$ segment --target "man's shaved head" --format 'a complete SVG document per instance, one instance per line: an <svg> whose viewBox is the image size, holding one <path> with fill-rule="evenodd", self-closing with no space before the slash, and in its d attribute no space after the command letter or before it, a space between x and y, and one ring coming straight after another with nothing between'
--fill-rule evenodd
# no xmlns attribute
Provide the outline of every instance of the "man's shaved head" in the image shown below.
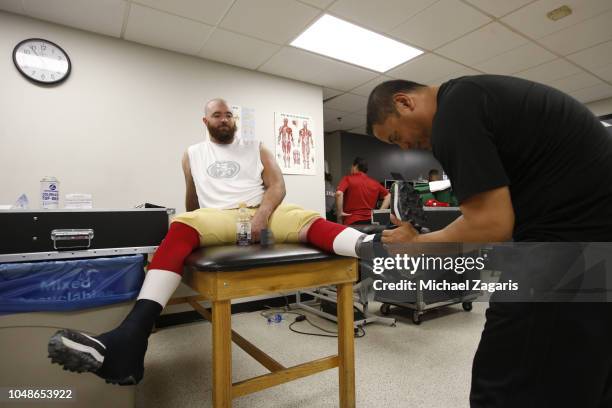
<svg viewBox="0 0 612 408"><path fill-rule="evenodd" d="M210 100L205 104L205 114L206 116L210 116L213 112L217 106L222 105L229 107L227 101L222 98L214 98Z"/></svg>

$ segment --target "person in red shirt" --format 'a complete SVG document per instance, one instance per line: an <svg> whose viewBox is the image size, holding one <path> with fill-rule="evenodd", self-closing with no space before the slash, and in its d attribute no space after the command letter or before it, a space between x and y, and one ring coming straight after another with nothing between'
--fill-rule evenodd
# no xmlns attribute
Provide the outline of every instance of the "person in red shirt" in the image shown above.
<svg viewBox="0 0 612 408"><path fill-rule="evenodd" d="M366 160L360 157L356 157L351 168L351 174L343 177L338 186L336 192L337 222L345 225L358 224L367 224L371 223L371 217L372 209L375 208L378 199L384 199L380 209L385 209L389 207L390 199L390 193L377 181L367 176L368 166Z"/></svg>

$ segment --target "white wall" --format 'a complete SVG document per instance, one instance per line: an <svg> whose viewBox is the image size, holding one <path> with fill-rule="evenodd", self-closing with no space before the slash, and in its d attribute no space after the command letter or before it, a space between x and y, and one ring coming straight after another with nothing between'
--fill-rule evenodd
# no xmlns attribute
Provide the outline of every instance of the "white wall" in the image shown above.
<svg viewBox="0 0 612 408"><path fill-rule="evenodd" d="M588 103L586 105L595 115L600 116L606 115L608 114L612 114L612 98L605 99Z"/></svg>
<svg viewBox="0 0 612 408"><path fill-rule="evenodd" d="M33 209L39 207L39 180L46 175L56 176L60 181L61 194L72 192L93 193L95 208L129 208L140 203L149 202L184 210L184 183L180 163L181 156L186 147L201 140L205 134L201 119L205 102L214 97L224 97L231 103L255 109L257 136L268 148L274 149L274 111L280 111L307 115L313 118L313 133L319 156L316 176L285 175L287 196L285 200L324 213L322 93L319 87L77 30L6 13L0 12L0 178L0 204L11 204L23 192L27 193ZM56 87L42 87L25 80L13 65L11 55L14 47L20 40L40 36L64 47L72 60L73 70L67 81Z"/></svg>

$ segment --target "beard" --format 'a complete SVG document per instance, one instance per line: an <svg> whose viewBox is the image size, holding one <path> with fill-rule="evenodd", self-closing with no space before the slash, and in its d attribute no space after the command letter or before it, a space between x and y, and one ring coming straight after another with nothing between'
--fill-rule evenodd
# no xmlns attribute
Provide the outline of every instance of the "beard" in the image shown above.
<svg viewBox="0 0 612 408"><path fill-rule="evenodd" d="M229 143L233 140L236 130L236 124L232 125L224 125L216 127L207 126L210 136L216 141L220 143Z"/></svg>

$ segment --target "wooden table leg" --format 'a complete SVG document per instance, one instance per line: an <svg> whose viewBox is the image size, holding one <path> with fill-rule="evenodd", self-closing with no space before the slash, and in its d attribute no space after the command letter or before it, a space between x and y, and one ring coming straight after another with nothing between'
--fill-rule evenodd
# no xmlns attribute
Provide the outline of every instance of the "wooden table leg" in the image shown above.
<svg viewBox="0 0 612 408"><path fill-rule="evenodd" d="M354 349L354 334L353 295L351 282L337 285L338 303L338 345L339 367L339 386L340 408L354 408L356 404L355 391L355 372Z"/></svg>
<svg viewBox="0 0 612 408"><path fill-rule="evenodd" d="M224 301L213 301L212 306L213 368L213 408L230 408L232 404L231 392L232 382L231 362L232 360L231 347L232 343L231 338L231 303L228 299Z"/></svg>

